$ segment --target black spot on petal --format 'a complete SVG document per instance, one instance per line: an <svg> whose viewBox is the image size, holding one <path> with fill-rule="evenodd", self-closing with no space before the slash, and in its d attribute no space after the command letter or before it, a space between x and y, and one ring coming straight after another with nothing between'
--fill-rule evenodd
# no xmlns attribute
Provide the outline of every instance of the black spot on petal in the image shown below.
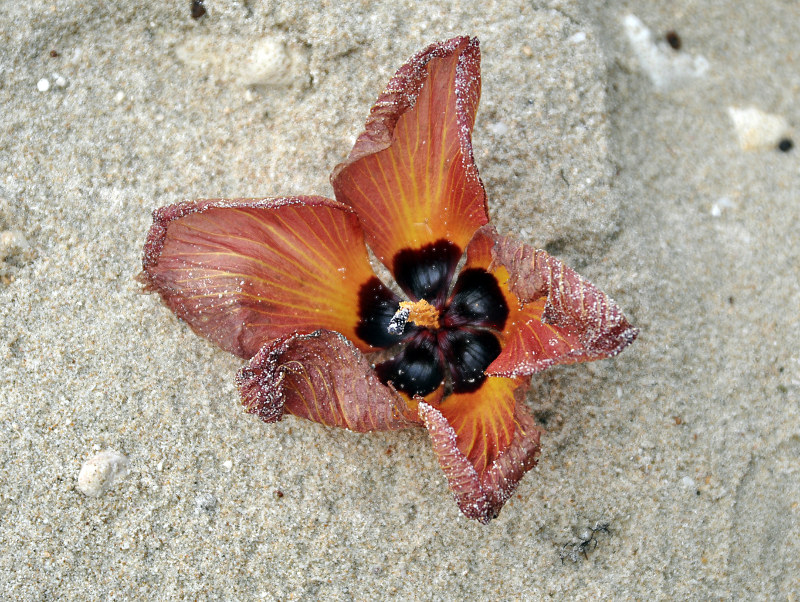
<svg viewBox="0 0 800 602"><path fill-rule="evenodd" d="M474 326L503 330L509 311L507 304L496 278L492 274L481 268L471 268L463 271L459 276L454 288L451 301L443 315L445 327Z"/></svg>
<svg viewBox="0 0 800 602"><path fill-rule="evenodd" d="M359 316L360 320L356 328L356 334L364 341L374 347L386 348L400 341L402 337L398 335L390 334L388 329L393 316L397 310L400 299L376 277L372 277L362 286L359 292ZM410 332L410 327L406 329L406 333Z"/></svg>
<svg viewBox="0 0 800 602"><path fill-rule="evenodd" d="M461 393L472 392L478 389L486 379L485 370L499 355L501 351L501 344L495 335L488 331L474 331L463 329L441 331L439 337L439 344L446 362L450 369L454 393Z"/></svg>
<svg viewBox="0 0 800 602"><path fill-rule="evenodd" d="M395 357L376 366L376 372L383 383L391 382L397 390L404 392L411 396L424 396L436 390L443 380L444 370L434 338L426 333L420 333Z"/></svg>
<svg viewBox="0 0 800 602"><path fill-rule="evenodd" d="M450 241L441 240L416 250L408 249L403 249L396 254L393 261L393 274L400 287L415 301L424 299L435 305L441 305L445 300L455 268L461 256L461 249Z"/></svg>

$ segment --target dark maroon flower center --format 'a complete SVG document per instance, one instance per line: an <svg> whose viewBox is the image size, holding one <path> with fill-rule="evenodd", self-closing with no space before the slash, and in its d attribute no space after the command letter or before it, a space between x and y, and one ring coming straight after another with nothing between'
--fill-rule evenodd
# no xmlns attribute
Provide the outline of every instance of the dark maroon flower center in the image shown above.
<svg viewBox="0 0 800 602"><path fill-rule="evenodd" d="M375 347L386 348L397 345L399 350L395 356L377 365L376 372L381 380L410 395L424 396L434 391L444 382L449 390L455 393L476 391L486 379L485 370L500 353L502 345L494 331L502 331L508 316L508 308L495 276L481 268L463 269L450 292L450 285L462 251L450 241L441 240L417 250L403 250L394 257L393 272L398 284L413 302L427 300L439 313L439 328L422 327L410 322L398 330L393 322L401 300L376 278L370 279L360 290L360 322L356 331L362 339Z"/></svg>

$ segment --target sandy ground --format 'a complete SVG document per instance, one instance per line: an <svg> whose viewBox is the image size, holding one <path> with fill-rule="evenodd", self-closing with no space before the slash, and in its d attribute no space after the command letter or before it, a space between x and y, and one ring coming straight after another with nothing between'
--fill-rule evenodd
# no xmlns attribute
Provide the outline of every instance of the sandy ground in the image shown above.
<svg viewBox="0 0 800 602"><path fill-rule="evenodd" d="M25 0L0 4L0 599L218 599L439 599L800 599L800 284L800 147L781 153L775 135L795 140L800 118L800 5L792 1L609 3L571 1L454 3L376 2L206 2L207 16L192 20L188 3ZM615 360L554 369L536 378L527 402L548 430L540 466L529 474L497 520L485 527L460 516L422 430L362 436L290 418L269 426L242 412L232 379L240 363L193 334L133 281L152 209L190 197L332 194L327 174L347 154L372 102L395 69L429 42L464 33L480 36L483 53L483 98L473 141L497 227L563 258L615 298L642 332L637 343ZM97 498L76 490L81 464L107 448L127 456L130 473ZM728 108L755 107L779 120L761 123L740 143ZM610 526L581 548L580 533L600 522ZM681 37L680 52L664 41L670 29ZM655 44L628 18L632 12L652 33Z"/></svg>

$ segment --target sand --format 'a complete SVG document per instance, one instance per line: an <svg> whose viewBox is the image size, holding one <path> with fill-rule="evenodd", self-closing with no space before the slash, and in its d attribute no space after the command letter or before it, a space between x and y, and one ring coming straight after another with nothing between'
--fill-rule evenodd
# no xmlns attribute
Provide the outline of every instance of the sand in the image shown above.
<svg viewBox="0 0 800 602"><path fill-rule="evenodd" d="M800 599L800 283L800 148L779 151L776 137L797 143L800 120L800 6L788 1L617 3L579 1L458 3L206 2L207 15L193 21L188 2L25 1L0 5L0 598L9 600L302 599L536 600L541 599ZM535 377L527 402L547 431L540 466L526 476L498 519L484 527L459 515L423 430L360 435L290 418L271 426L243 413L232 378L241 363L195 335L134 281L152 209L187 198L332 193L327 175L349 150L377 93L406 58L432 41L466 33L482 39L483 95L474 136L476 158L498 229L557 254L615 298L642 335L616 359L554 369ZM125 458L109 487L77 487L83 462L108 449ZM730 108L777 117L754 122L744 145ZM671 29L681 38L680 51L664 40ZM588 528L608 524L582 545Z"/></svg>

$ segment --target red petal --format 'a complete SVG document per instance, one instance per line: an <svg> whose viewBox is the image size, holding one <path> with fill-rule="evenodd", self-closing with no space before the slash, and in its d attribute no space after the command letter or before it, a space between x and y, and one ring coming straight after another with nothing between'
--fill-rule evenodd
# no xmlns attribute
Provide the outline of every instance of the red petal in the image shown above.
<svg viewBox="0 0 800 602"><path fill-rule="evenodd" d="M528 409L522 402L518 402L514 414L516 426L514 438L510 446L489 469L482 479L482 486L489 498L490 517L496 517L500 509L516 489L522 477L537 464L540 451L540 438L543 431L536 425L535 420Z"/></svg>
<svg viewBox="0 0 800 602"><path fill-rule="evenodd" d="M382 430L393 430L417 425L404 417L407 411L403 398L392 388L381 383L366 359L346 338L336 332L322 330L306 335L295 334L275 340L263 347L237 375L237 384L247 411L257 415L266 422L279 421L285 412L330 426L337 426L359 432Z"/></svg>
<svg viewBox="0 0 800 602"><path fill-rule="evenodd" d="M459 508L467 518L476 519L485 524L488 520L488 498L481 486L477 472L458 448L456 434L442 414L431 406L424 402L419 404L418 411L430 435L434 452L444 472Z"/></svg>
<svg viewBox="0 0 800 602"><path fill-rule="evenodd" d="M365 349L371 347L357 338L356 331L359 320L359 291L364 283L374 277L368 258L360 226L353 210L334 201L318 197L295 197L278 199L204 200L164 207L155 212L144 251L142 279L149 289L158 291L165 303L197 332L234 354L249 359L267 341L297 331L309 332L321 328L339 331Z"/></svg>
<svg viewBox="0 0 800 602"><path fill-rule="evenodd" d="M456 433L458 448L469 461L481 477L510 444L514 433L514 410L516 402L513 392L524 383L510 378L487 378L477 390L467 393L454 393L436 406Z"/></svg>
<svg viewBox="0 0 800 602"><path fill-rule="evenodd" d="M521 388L516 388L517 394L511 391L513 406L513 436L505 450L480 472L462 450L464 443L448 420L443 412L426 403L419 403L419 414L429 432L434 450L446 476L459 508L465 516L485 524L497 516L501 508L516 488L523 475L536 465L540 448L539 441L541 432L527 408L516 396L520 396ZM495 380L510 380L489 378L487 382ZM510 389L503 384L505 392Z"/></svg>
<svg viewBox="0 0 800 602"><path fill-rule="evenodd" d="M485 192L473 160L471 135L480 94L480 55L478 39L462 37L433 45L416 55L398 71L372 109L365 128L346 161L335 168L331 178L337 199L352 206L357 210L369 244L380 260L391 269L393 256L403 248L416 249L442 239L453 242L463 250L477 228L488 221Z"/></svg>
<svg viewBox="0 0 800 602"><path fill-rule="evenodd" d="M487 369L486 374L506 376L530 375L552 365L588 361L610 357L620 352L636 338L638 330L629 323L613 300L554 257L506 237L499 238L493 227L487 226L477 232L468 249L467 267L485 267L495 275L506 297L510 312L503 334L503 351Z"/></svg>

